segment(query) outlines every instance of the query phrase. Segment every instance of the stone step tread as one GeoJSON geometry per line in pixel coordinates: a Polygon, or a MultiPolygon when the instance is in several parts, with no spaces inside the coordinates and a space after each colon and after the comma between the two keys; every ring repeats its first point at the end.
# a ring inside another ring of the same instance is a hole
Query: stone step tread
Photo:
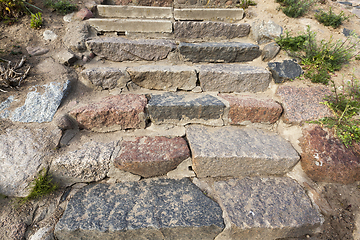
{"type": "Polygon", "coordinates": [[[153,18],[157,19],[162,18],[169,19],[173,17],[172,8],[170,7],[163,7],[141,6],[131,6],[109,5],[97,5],[97,7],[98,13],[100,17],[115,18],[153,18]]]}
{"type": "Polygon", "coordinates": [[[283,175],[290,171],[293,166],[298,162],[300,158],[298,154],[291,144],[277,134],[273,132],[252,128],[247,128],[231,126],[215,127],[211,127],[199,125],[190,125],[186,127],[186,136],[189,142],[193,160],[193,169],[198,177],[213,177],[226,176],[239,177],[257,175],[283,175]]]}
{"type": "Polygon", "coordinates": [[[112,185],[104,184],[92,184],[79,190],[71,199],[62,217],[55,227],[55,235],[58,240],[87,239],[114,239],[140,239],[213,239],[223,230],[224,226],[221,209],[218,204],[206,196],[193,184],[187,179],[178,180],[168,179],[151,179],[138,182],[117,183],[112,185]]]}
{"type": "Polygon", "coordinates": [[[241,20],[244,16],[244,10],[241,8],[229,8],[225,9],[215,8],[185,8],[183,9],[174,9],[174,16],[175,20],[223,20],[232,21],[241,20]]]}
{"type": "Polygon", "coordinates": [[[147,33],[172,33],[173,29],[172,23],[170,20],[136,19],[119,19],[97,18],[92,18],[86,21],[93,27],[98,31],[103,32],[126,32],[147,33]]]}

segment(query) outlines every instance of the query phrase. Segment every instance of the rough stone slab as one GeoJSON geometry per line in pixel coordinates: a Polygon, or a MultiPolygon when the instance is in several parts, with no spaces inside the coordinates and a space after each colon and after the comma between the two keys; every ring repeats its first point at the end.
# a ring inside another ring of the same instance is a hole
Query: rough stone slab
{"type": "Polygon", "coordinates": [[[241,8],[224,9],[214,8],[186,8],[184,9],[174,9],[174,16],[175,20],[212,20],[210,21],[218,20],[233,21],[237,20],[241,20],[244,16],[244,10],[241,8]]]}
{"type": "Polygon", "coordinates": [[[10,111],[8,109],[13,101],[14,101],[14,96],[9,96],[6,100],[0,103],[0,118],[8,118],[10,114],[10,111]]]}
{"type": "Polygon", "coordinates": [[[136,40],[130,40],[123,38],[117,37],[119,38],[97,38],[86,42],[91,51],[100,56],[112,61],[131,61],[140,60],[155,61],[167,58],[168,53],[176,48],[175,42],[168,40],[158,39],[152,40],[148,39],[136,40]]]}
{"type": "Polygon", "coordinates": [[[250,25],[246,23],[240,24],[233,24],[221,22],[213,22],[205,21],[207,22],[185,21],[176,21],[174,24],[174,34],[175,38],[186,39],[192,39],[201,38],[205,39],[214,38],[224,38],[229,39],[236,38],[245,37],[249,34],[250,30],[250,25]]]}
{"type": "Polygon", "coordinates": [[[280,47],[275,41],[264,46],[264,47],[262,51],[262,60],[265,61],[269,61],[276,57],[276,56],[279,52],[280,51],[280,47]]]}
{"type": "Polygon", "coordinates": [[[198,125],[191,125],[186,127],[186,136],[188,140],[192,154],[193,162],[193,169],[198,177],[214,177],[225,176],[238,177],[258,175],[281,175],[287,173],[299,161],[299,156],[290,143],[275,133],[258,129],[242,128],[232,126],[218,127],[209,127],[198,125]]]}
{"type": "Polygon", "coordinates": [[[186,239],[202,240],[213,239],[221,232],[224,226],[221,209],[218,204],[206,196],[193,184],[187,179],[178,180],[168,179],[158,179],[136,182],[119,183],[111,185],[103,184],[90,185],[79,190],[70,201],[62,217],[55,227],[55,235],[58,240],[91,239],[147,239],[156,240],[171,239],[175,240],[186,239]]]}
{"type": "Polygon", "coordinates": [[[150,177],[163,175],[174,169],[184,160],[190,156],[190,152],[186,142],[183,138],[179,137],[171,138],[164,137],[138,137],[133,141],[122,141],[119,154],[115,159],[114,164],[117,168],[145,177],[150,177]]]}
{"type": "Polygon", "coordinates": [[[168,19],[172,18],[172,8],[170,7],[162,7],[140,6],[136,6],[102,5],[97,5],[97,7],[98,13],[100,17],[113,18],[145,18],[164,19],[162,18],[168,19]]]}
{"type": "Polygon", "coordinates": [[[272,74],[275,83],[282,83],[288,80],[293,80],[297,77],[301,76],[304,72],[299,64],[294,61],[290,60],[285,60],[281,62],[272,62],[268,63],[269,70],[273,73],[272,74]]]}
{"type": "Polygon", "coordinates": [[[258,99],[253,97],[247,96],[235,96],[227,94],[220,94],[219,96],[229,102],[230,106],[229,112],[228,116],[230,124],[242,124],[246,122],[257,123],[275,123],[280,117],[283,110],[280,104],[271,99],[258,99]]]}
{"type": "Polygon", "coordinates": [[[100,87],[104,90],[107,89],[122,88],[126,87],[126,83],[130,81],[130,77],[125,68],[102,67],[101,67],[97,68],[92,68],[86,69],[81,72],[81,74],[85,79],[89,81],[94,85],[100,87]]]}
{"type": "Polygon", "coordinates": [[[48,84],[41,86],[36,86],[32,87],[33,91],[28,92],[24,105],[20,107],[15,109],[10,115],[10,120],[20,122],[36,122],[40,123],[47,122],[51,122],[57,110],[60,105],[62,100],[70,88],[70,82],[69,80],[64,83],[58,82],[52,82],[48,84]],[[41,94],[39,90],[44,91],[41,94]]]}
{"type": "Polygon", "coordinates": [[[356,154],[352,147],[346,148],[340,140],[335,137],[332,133],[323,129],[318,125],[310,125],[303,129],[303,136],[300,140],[300,145],[302,149],[301,162],[301,166],[308,176],[315,181],[324,182],[332,182],[344,184],[350,184],[360,180],[360,155],[356,154]]]}
{"type": "Polygon", "coordinates": [[[172,66],[164,65],[140,65],[142,66],[128,68],[127,70],[130,75],[132,82],[144,88],[151,89],[172,91],[176,91],[178,89],[187,91],[196,88],[197,76],[195,68],[184,65],[183,66],[179,65],[172,66]]]}
{"type": "Polygon", "coordinates": [[[98,31],[111,32],[113,31],[118,32],[127,32],[148,33],[152,32],[157,33],[172,33],[172,22],[169,20],[151,20],[129,19],[106,19],[94,18],[88,20],[87,19],[88,23],[98,31]]]}
{"type": "Polygon", "coordinates": [[[44,128],[39,128],[34,130],[24,127],[19,128],[10,128],[6,129],[4,134],[0,135],[0,193],[7,196],[26,197],[29,193],[28,185],[43,167],[47,167],[50,156],[60,140],[61,134],[61,129],[56,129],[52,130],[44,128]]]}
{"type": "Polygon", "coordinates": [[[86,22],[75,21],[68,24],[63,38],[63,41],[66,47],[67,47],[73,51],[78,52],[82,52],[86,50],[87,48],[85,44],[86,38],[90,37],[89,24],[86,22]]]}
{"type": "Polygon", "coordinates": [[[251,61],[260,56],[261,52],[258,45],[253,44],[249,43],[229,42],[221,43],[212,42],[206,43],[187,43],[181,42],[178,47],[180,52],[184,57],[186,61],[197,62],[242,62],[251,61]]]}
{"type": "Polygon", "coordinates": [[[67,152],[52,161],[50,171],[52,175],[54,180],[62,186],[68,186],[78,182],[89,182],[98,181],[105,178],[109,170],[110,159],[116,146],[119,143],[115,142],[104,143],[98,142],[88,142],[83,145],[78,149],[74,151],[67,152]]]}
{"type": "Polygon", "coordinates": [[[332,114],[328,107],[319,103],[324,101],[324,97],[327,95],[331,95],[331,91],[325,86],[309,87],[283,86],[280,86],[277,90],[276,94],[280,96],[282,100],[282,104],[284,109],[284,122],[289,123],[301,123],[301,122],[319,119],[328,116],[332,116],[332,114]]]}
{"type": "Polygon", "coordinates": [[[70,115],[74,117],[82,128],[100,132],[114,131],[124,129],[128,129],[145,128],[145,107],[147,103],[147,99],[144,95],[126,94],[121,95],[111,96],[103,99],[99,102],[90,104],[71,111],[70,115]]]}
{"type": "Polygon", "coordinates": [[[270,42],[281,36],[283,29],[282,27],[271,20],[270,20],[266,22],[263,20],[257,20],[252,23],[251,28],[250,37],[259,44],[262,44],[270,42]]]}
{"type": "Polygon", "coordinates": [[[322,224],[322,217],[312,205],[311,201],[299,184],[289,178],[273,177],[265,178],[255,177],[256,178],[233,179],[226,181],[219,181],[214,183],[214,189],[222,208],[225,212],[228,218],[227,225],[230,229],[228,236],[224,239],[260,240],[265,239],[269,240],[287,237],[300,237],[309,234],[314,233],[316,228],[322,224]]]}
{"type": "Polygon", "coordinates": [[[167,93],[162,94],[153,94],[148,104],[148,110],[151,121],[156,124],[165,123],[185,124],[190,123],[202,123],[210,125],[223,125],[222,117],[225,109],[225,104],[215,97],[210,95],[198,94],[187,94],[167,93]]]}
{"type": "Polygon", "coordinates": [[[263,68],[254,66],[235,64],[212,64],[208,65],[200,65],[196,67],[199,73],[199,77],[200,85],[203,91],[233,92],[259,92],[263,91],[267,89],[271,81],[271,76],[270,72],[263,68]]]}

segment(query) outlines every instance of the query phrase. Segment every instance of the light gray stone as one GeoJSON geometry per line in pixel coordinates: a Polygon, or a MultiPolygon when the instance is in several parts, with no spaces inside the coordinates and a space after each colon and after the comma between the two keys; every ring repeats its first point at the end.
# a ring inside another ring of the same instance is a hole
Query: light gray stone
{"type": "Polygon", "coordinates": [[[47,168],[50,155],[57,145],[61,136],[61,130],[57,129],[50,131],[50,129],[40,128],[34,130],[24,127],[19,128],[10,128],[6,129],[4,134],[0,135],[0,193],[7,196],[26,197],[29,193],[29,184],[42,168],[47,168]]]}
{"type": "Polygon", "coordinates": [[[65,33],[63,37],[63,41],[66,47],[75,52],[82,52],[86,50],[86,47],[85,42],[88,37],[90,37],[89,25],[87,22],[75,21],[70,23],[69,23],[66,28],[65,33]]]}
{"type": "Polygon", "coordinates": [[[203,22],[191,21],[176,21],[174,24],[174,35],[176,38],[187,39],[192,39],[201,38],[205,39],[214,38],[223,38],[230,39],[235,38],[244,37],[248,35],[250,31],[250,25],[246,23],[242,24],[235,24],[220,22],[213,22],[207,21],[203,22]]]}
{"type": "Polygon", "coordinates": [[[224,211],[225,221],[227,224],[227,230],[220,234],[216,239],[240,240],[261,240],[265,239],[269,240],[287,237],[300,237],[308,234],[312,234],[323,222],[322,217],[312,205],[311,201],[299,184],[290,178],[282,177],[275,177],[263,178],[255,177],[255,178],[233,179],[226,181],[219,181],[214,183],[214,190],[220,205],[224,211]]]}
{"type": "Polygon", "coordinates": [[[44,40],[55,41],[53,40],[57,39],[57,36],[53,31],[49,30],[45,30],[43,34],[44,40]]]}
{"type": "Polygon", "coordinates": [[[130,77],[125,68],[102,67],[101,67],[97,68],[93,68],[85,69],[85,70],[81,72],[81,74],[85,79],[89,81],[94,85],[102,88],[103,90],[108,89],[120,88],[124,88],[126,87],[126,83],[130,81],[130,77]]]}
{"type": "Polygon", "coordinates": [[[251,28],[250,37],[259,44],[262,44],[270,42],[274,40],[276,39],[274,38],[279,38],[283,30],[283,28],[282,27],[271,20],[267,21],[267,22],[263,20],[257,20],[252,23],[251,28]]]}
{"type": "Polygon", "coordinates": [[[206,196],[193,184],[187,179],[178,180],[168,179],[151,179],[146,181],[119,183],[110,185],[104,184],[95,184],[82,188],[72,197],[62,217],[55,227],[55,237],[60,240],[89,239],[149,239],[154,240],[171,239],[175,240],[186,239],[198,240],[203,239],[214,239],[222,230],[224,226],[221,209],[218,204],[206,196]]]}
{"type": "Polygon", "coordinates": [[[30,240],[54,240],[53,229],[50,227],[43,227],[36,231],[29,239],[30,240]]]}
{"type": "Polygon", "coordinates": [[[131,78],[132,82],[144,88],[151,89],[172,91],[176,91],[177,89],[189,91],[196,87],[197,77],[195,70],[195,68],[184,65],[183,66],[179,65],[172,66],[166,65],[140,65],[142,66],[128,68],[127,70],[131,78]]]}
{"type": "Polygon", "coordinates": [[[15,109],[10,115],[10,120],[14,121],[23,122],[40,122],[38,123],[46,122],[51,122],[62,100],[70,87],[70,82],[69,80],[64,83],[54,82],[41,86],[36,86],[32,87],[33,91],[28,92],[24,105],[20,107],[15,109]],[[40,89],[44,92],[41,95],[40,89]]]}
{"type": "Polygon", "coordinates": [[[79,182],[87,182],[98,181],[106,177],[109,170],[110,159],[115,148],[118,142],[101,143],[102,142],[88,142],[78,148],[77,150],[64,153],[60,156],[52,161],[50,169],[53,179],[57,182],[62,186],[68,186],[74,183],[79,182]]]}
{"type": "Polygon", "coordinates": [[[199,73],[199,77],[200,85],[203,91],[235,92],[258,92],[263,91],[267,89],[271,81],[271,76],[270,72],[260,67],[252,66],[248,65],[232,64],[212,64],[208,65],[200,65],[196,67],[199,73]]]}
{"type": "Polygon", "coordinates": [[[57,54],[56,56],[59,62],[64,65],[69,66],[74,64],[77,60],[76,56],[72,53],[66,50],[63,50],[58,53],[57,54]]]}
{"type": "Polygon", "coordinates": [[[6,100],[0,103],[0,118],[8,118],[10,113],[10,111],[8,109],[13,101],[14,101],[14,96],[9,96],[6,100]]]}
{"type": "Polygon", "coordinates": [[[276,57],[276,56],[280,50],[280,47],[275,41],[264,46],[263,50],[262,51],[262,60],[265,61],[269,61],[276,57]]]}
{"type": "Polygon", "coordinates": [[[174,9],[174,16],[175,20],[212,20],[210,21],[218,20],[222,20],[233,21],[240,20],[243,18],[244,14],[244,9],[240,8],[229,8],[225,9],[215,8],[184,8],[182,9],[174,9]]]}
{"type": "Polygon", "coordinates": [[[30,46],[26,47],[26,49],[29,55],[33,56],[37,56],[45,54],[50,51],[48,50],[50,49],[39,47],[33,47],[30,46]]]}
{"type": "Polygon", "coordinates": [[[231,42],[218,43],[218,42],[192,43],[187,43],[181,42],[178,48],[181,55],[183,55],[186,61],[197,62],[225,62],[229,63],[234,62],[242,62],[251,61],[260,56],[261,52],[258,45],[253,44],[249,43],[231,42]]]}
{"type": "Polygon", "coordinates": [[[184,125],[190,123],[201,123],[209,125],[222,126],[223,122],[222,118],[226,105],[216,97],[206,94],[202,94],[188,93],[184,94],[176,93],[165,93],[163,94],[155,94],[151,96],[151,99],[148,104],[148,110],[151,121],[156,124],[166,123],[170,123],[184,125]]]}
{"type": "Polygon", "coordinates": [[[160,60],[166,58],[170,51],[174,50],[176,47],[175,41],[160,39],[150,39],[130,40],[123,38],[117,37],[119,38],[97,38],[87,41],[88,48],[95,53],[95,54],[112,61],[128,61],[126,60],[135,61],[141,60],[154,61],[160,60]]]}
{"type": "Polygon", "coordinates": [[[228,126],[215,128],[198,125],[191,125],[186,127],[186,134],[192,154],[193,162],[193,169],[198,177],[214,177],[225,176],[238,177],[260,175],[282,175],[288,172],[299,161],[300,157],[291,144],[281,137],[273,132],[257,129],[228,126]]]}
{"type": "Polygon", "coordinates": [[[172,18],[172,8],[170,7],[164,7],[142,6],[131,6],[111,5],[98,5],[97,8],[99,16],[109,18],[146,18],[161,19],[165,18],[168,19],[172,18]]]}

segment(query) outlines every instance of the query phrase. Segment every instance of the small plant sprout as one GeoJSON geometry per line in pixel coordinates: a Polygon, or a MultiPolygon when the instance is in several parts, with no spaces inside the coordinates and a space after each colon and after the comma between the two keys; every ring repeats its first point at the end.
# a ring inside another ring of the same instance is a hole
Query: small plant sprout
{"type": "Polygon", "coordinates": [[[342,10],[338,15],[333,12],[332,9],[331,7],[328,13],[321,10],[320,13],[316,13],[315,16],[315,17],[318,21],[326,26],[331,26],[334,28],[335,28],[339,27],[342,23],[344,21],[348,19],[349,17],[344,16],[344,12],[342,10]]]}
{"type": "Polygon", "coordinates": [[[302,16],[306,14],[308,12],[314,1],[312,0],[276,0],[277,3],[280,3],[281,7],[280,8],[283,12],[283,13],[289,17],[293,18],[297,18],[302,16]]]}
{"type": "Polygon", "coordinates": [[[42,17],[42,13],[40,12],[39,12],[35,14],[31,14],[31,28],[38,29],[40,29],[43,23],[42,17]]]}
{"type": "Polygon", "coordinates": [[[248,8],[250,6],[255,6],[258,4],[252,0],[240,0],[240,3],[236,5],[238,6],[236,7],[240,7],[244,9],[248,8]]]}
{"type": "Polygon", "coordinates": [[[53,0],[46,0],[45,3],[46,6],[52,8],[57,12],[64,15],[75,11],[77,10],[77,5],[67,0],[61,0],[57,1],[53,0]]]}

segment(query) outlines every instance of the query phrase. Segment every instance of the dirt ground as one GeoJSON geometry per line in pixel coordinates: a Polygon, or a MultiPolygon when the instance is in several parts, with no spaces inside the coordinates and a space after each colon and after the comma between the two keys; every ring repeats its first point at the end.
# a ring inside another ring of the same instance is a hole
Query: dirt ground
{"type": "MultiPolygon", "coordinates": [[[[21,85],[19,89],[6,89],[8,93],[0,92],[0,102],[4,101],[8,96],[13,95],[17,98],[26,97],[21,94],[21,90],[36,84],[40,84],[44,81],[33,68],[43,59],[52,55],[64,48],[62,41],[66,24],[63,20],[63,16],[44,7],[42,0],[34,0],[33,4],[43,9],[43,27],[38,30],[30,28],[30,16],[27,15],[21,18],[15,23],[10,24],[6,23],[0,23],[0,58],[10,60],[14,62],[19,61],[23,55],[27,55],[27,59],[26,64],[32,67],[26,81],[21,85]],[[41,56],[28,56],[26,49],[29,46],[37,46],[49,49],[49,53],[41,56]],[[59,37],[54,41],[48,41],[44,40],[42,35],[45,30],[50,30],[56,33],[59,37]]],[[[255,0],[257,5],[246,10],[246,17],[239,22],[245,22],[252,23],[256,19],[272,20],[287,30],[291,31],[295,34],[306,30],[307,25],[310,25],[312,30],[316,32],[319,40],[323,39],[328,40],[332,36],[336,41],[337,39],[346,40],[342,32],[344,27],[353,30],[360,35],[360,19],[355,16],[351,16],[350,12],[346,9],[341,7],[338,3],[326,0],[326,4],[316,4],[310,12],[304,17],[297,19],[292,19],[285,16],[282,12],[277,9],[279,5],[273,0],[255,0]],[[314,9],[321,9],[328,10],[331,5],[336,14],[343,10],[350,19],[337,29],[330,27],[326,27],[318,23],[314,17],[314,9]]],[[[319,183],[317,188],[322,190],[321,195],[326,199],[332,209],[331,213],[324,216],[325,221],[318,234],[311,236],[305,236],[300,239],[307,239],[340,240],[351,239],[360,240],[360,229],[356,229],[356,221],[359,228],[360,226],[360,183],[347,185],[333,184],[323,184],[319,183]]],[[[33,220],[31,216],[34,214],[34,206],[38,203],[30,203],[20,208],[15,209],[11,199],[0,196],[0,219],[5,219],[6,214],[10,222],[16,223],[16,219],[29,218],[27,221],[27,232],[29,233],[40,227],[33,224],[33,220]]],[[[360,80],[360,61],[354,60],[338,72],[331,77],[339,84],[348,79],[353,74],[360,80]]],[[[0,133],[8,127],[13,123],[4,120],[0,120],[0,133]]],[[[285,52],[281,51],[274,61],[279,61],[290,58],[285,52]]],[[[48,200],[41,200],[49,203],[43,203],[51,205],[52,200],[49,197],[48,200]]],[[[313,85],[307,80],[295,80],[295,84],[298,81],[305,81],[306,84],[313,85]]],[[[71,67],[74,72],[79,71],[79,68],[71,67]]],[[[83,6],[83,2],[78,2],[79,6],[83,6]]],[[[77,64],[83,64],[81,61],[77,64]]],[[[2,226],[0,223],[0,230],[2,226]]]]}

